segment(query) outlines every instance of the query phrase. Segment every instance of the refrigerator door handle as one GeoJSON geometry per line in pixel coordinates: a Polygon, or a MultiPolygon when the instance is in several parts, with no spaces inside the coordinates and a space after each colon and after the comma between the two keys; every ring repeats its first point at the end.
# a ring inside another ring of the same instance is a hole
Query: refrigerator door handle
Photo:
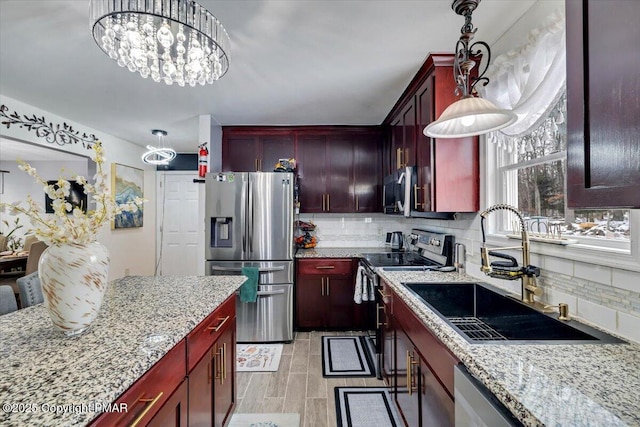
{"type": "MultiPolygon", "coordinates": [[[[235,267],[237,268],[229,267],[225,267],[211,266],[210,269],[212,271],[219,271],[236,272],[240,272],[242,269],[242,267],[235,267]]],[[[259,273],[267,273],[279,271],[283,271],[285,268],[284,266],[281,266],[277,267],[272,267],[260,268],[258,269],[259,273]]]]}
{"type": "Polygon", "coordinates": [[[249,177],[250,181],[249,183],[248,198],[248,215],[249,215],[247,223],[248,232],[249,248],[249,252],[253,254],[253,226],[254,216],[253,209],[254,211],[253,200],[253,183],[249,177]]]}
{"type": "Polygon", "coordinates": [[[247,182],[244,180],[242,188],[242,203],[241,216],[240,220],[243,225],[242,232],[242,246],[243,258],[245,258],[246,250],[247,229],[246,225],[247,221],[247,203],[246,196],[247,192],[246,190],[247,182]]]}

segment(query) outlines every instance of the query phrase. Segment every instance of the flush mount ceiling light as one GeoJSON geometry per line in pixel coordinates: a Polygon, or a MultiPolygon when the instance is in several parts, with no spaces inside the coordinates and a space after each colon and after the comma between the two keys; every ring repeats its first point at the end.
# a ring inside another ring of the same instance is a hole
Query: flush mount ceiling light
{"type": "Polygon", "coordinates": [[[489,79],[484,77],[490,61],[491,53],[489,46],[484,41],[478,41],[470,44],[476,32],[471,21],[472,13],[478,6],[481,0],[454,0],[451,7],[457,14],[465,17],[465,23],[461,30],[461,35],[456,45],[456,55],[454,63],[454,76],[457,86],[455,94],[462,97],[445,109],[439,119],[429,124],[423,131],[426,136],[437,138],[456,138],[472,136],[483,134],[500,129],[515,122],[518,117],[510,111],[499,109],[490,101],[477,96],[475,89],[477,83],[482,82],[483,86],[488,85],[489,79]],[[475,58],[484,57],[484,68],[478,71],[478,77],[469,76],[476,63],[475,58]]]}
{"type": "Polygon", "coordinates": [[[191,86],[210,84],[222,77],[227,72],[229,65],[230,43],[227,32],[217,18],[193,0],[90,0],[90,13],[93,38],[101,49],[121,66],[138,73],[144,78],[150,77],[157,82],[163,81],[169,85],[176,83],[181,86],[187,84],[191,86]]]}
{"type": "Polygon", "coordinates": [[[176,156],[176,152],[170,147],[166,141],[167,132],[163,130],[155,129],[151,131],[153,135],[158,136],[158,147],[147,145],[147,151],[142,156],[142,161],[147,164],[160,165],[168,165],[176,156]]]}

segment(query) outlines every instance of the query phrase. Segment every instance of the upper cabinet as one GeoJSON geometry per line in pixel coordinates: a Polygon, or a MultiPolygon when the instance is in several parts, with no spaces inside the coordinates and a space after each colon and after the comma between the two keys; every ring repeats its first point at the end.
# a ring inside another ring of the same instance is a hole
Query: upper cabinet
{"type": "Polygon", "coordinates": [[[456,101],[458,97],[454,95],[455,85],[453,77],[453,54],[432,54],[427,59],[385,120],[385,124],[390,127],[388,134],[391,138],[390,149],[391,161],[386,162],[392,169],[407,166],[415,166],[417,171],[417,183],[413,183],[414,206],[412,206],[412,216],[429,216],[435,213],[462,212],[475,212],[479,210],[479,146],[477,137],[472,137],[453,139],[433,139],[423,135],[423,129],[441,114],[447,106],[456,101]]]}
{"type": "Polygon", "coordinates": [[[222,146],[222,171],[251,172],[259,171],[266,172],[273,171],[275,166],[279,159],[295,158],[294,132],[287,130],[271,130],[265,131],[265,128],[255,127],[225,127],[223,131],[222,146]]]}
{"type": "Polygon", "coordinates": [[[620,207],[640,208],[640,74],[637,69],[640,52],[640,28],[637,24],[637,18],[640,14],[640,2],[624,0],[566,0],[567,54],[567,189],[569,206],[575,208],[620,207]]]}
{"type": "Polygon", "coordinates": [[[296,158],[300,192],[300,212],[305,213],[334,213],[381,212],[382,131],[380,126],[287,126],[285,127],[223,127],[222,163],[224,171],[250,172],[255,171],[272,171],[279,158],[296,158]]]}

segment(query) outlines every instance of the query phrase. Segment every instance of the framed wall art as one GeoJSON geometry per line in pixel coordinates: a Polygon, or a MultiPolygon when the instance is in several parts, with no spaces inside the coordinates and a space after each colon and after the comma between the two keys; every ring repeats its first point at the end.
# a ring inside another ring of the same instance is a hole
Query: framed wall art
{"type": "MultiPolygon", "coordinates": [[[[120,204],[132,201],[137,197],[143,198],[144,194],[144,170],[116,163],[112,163],[111,168],[111,188],[116,203],[120,204]]],[[[122,212],[117,215],[112,223],[112,229],[143,227],[143,208],[141,205],[136,212],[122,212]]]]}

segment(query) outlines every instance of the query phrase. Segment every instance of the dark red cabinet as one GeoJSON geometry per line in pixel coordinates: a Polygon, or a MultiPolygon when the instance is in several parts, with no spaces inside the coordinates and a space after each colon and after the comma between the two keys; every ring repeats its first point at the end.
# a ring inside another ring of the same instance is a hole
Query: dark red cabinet
{"type": "Polygon", "coordinates": [[[297,259],[296,274],[296,323],[299,328],[309,329],[318,328],[349,330],[347,329],[361,329],[365,320],[358,312],[359,307],[353,302],[355,280],[354,279],[354,267],[357,263],[352,259],[324,258],[297,259]]]}
{"type": "Polygon", "coordinates": [[[475,212],[479,210],[479,143],[477,137],[453,139],[433,139],[425,136],[422,131],[430,123],[439,117],[446,107],[458,99],[454,94],[455,84],[453,77],[453,54],[432,54],[427,59],[384,122],[389,128],[391,159],[389,163],[392,169],[407,166],[416,166],[417,180],[412,189],[415,200],[412,208],[412,216],[427,216],[431,213],[462,212],[475,212]]]}
{"type": "Polygon", "coordinates": [[[637,69],[637,60],[640,56],[640,28],[636,22],[640,12],[640,2],[625,0],[566,0],[567,54],[567,197],[569,206],[575,208],[619,207],[640,208],[640,145],[638,138],[640,127],[640,74],[637,69]]]}
{"type": "Polygon", "coordinates": [[[295,158],[295,147],[294,136],[291,131],[279,130],[264,133],[261,128],[245,127],[224,127],[223,131],[222,150],[222,171],[248,172],[261,171],[265,172],[272,171],[279,159],[295,158]]]}
{"type": "Polygon", "coordinates": [[[188,420],[188,397],[187,388],[188,380],[184,379],[180,385],[172,394],[171,396],[149,423],[146,425],[149,427],[186,427],[188,420]]]}

